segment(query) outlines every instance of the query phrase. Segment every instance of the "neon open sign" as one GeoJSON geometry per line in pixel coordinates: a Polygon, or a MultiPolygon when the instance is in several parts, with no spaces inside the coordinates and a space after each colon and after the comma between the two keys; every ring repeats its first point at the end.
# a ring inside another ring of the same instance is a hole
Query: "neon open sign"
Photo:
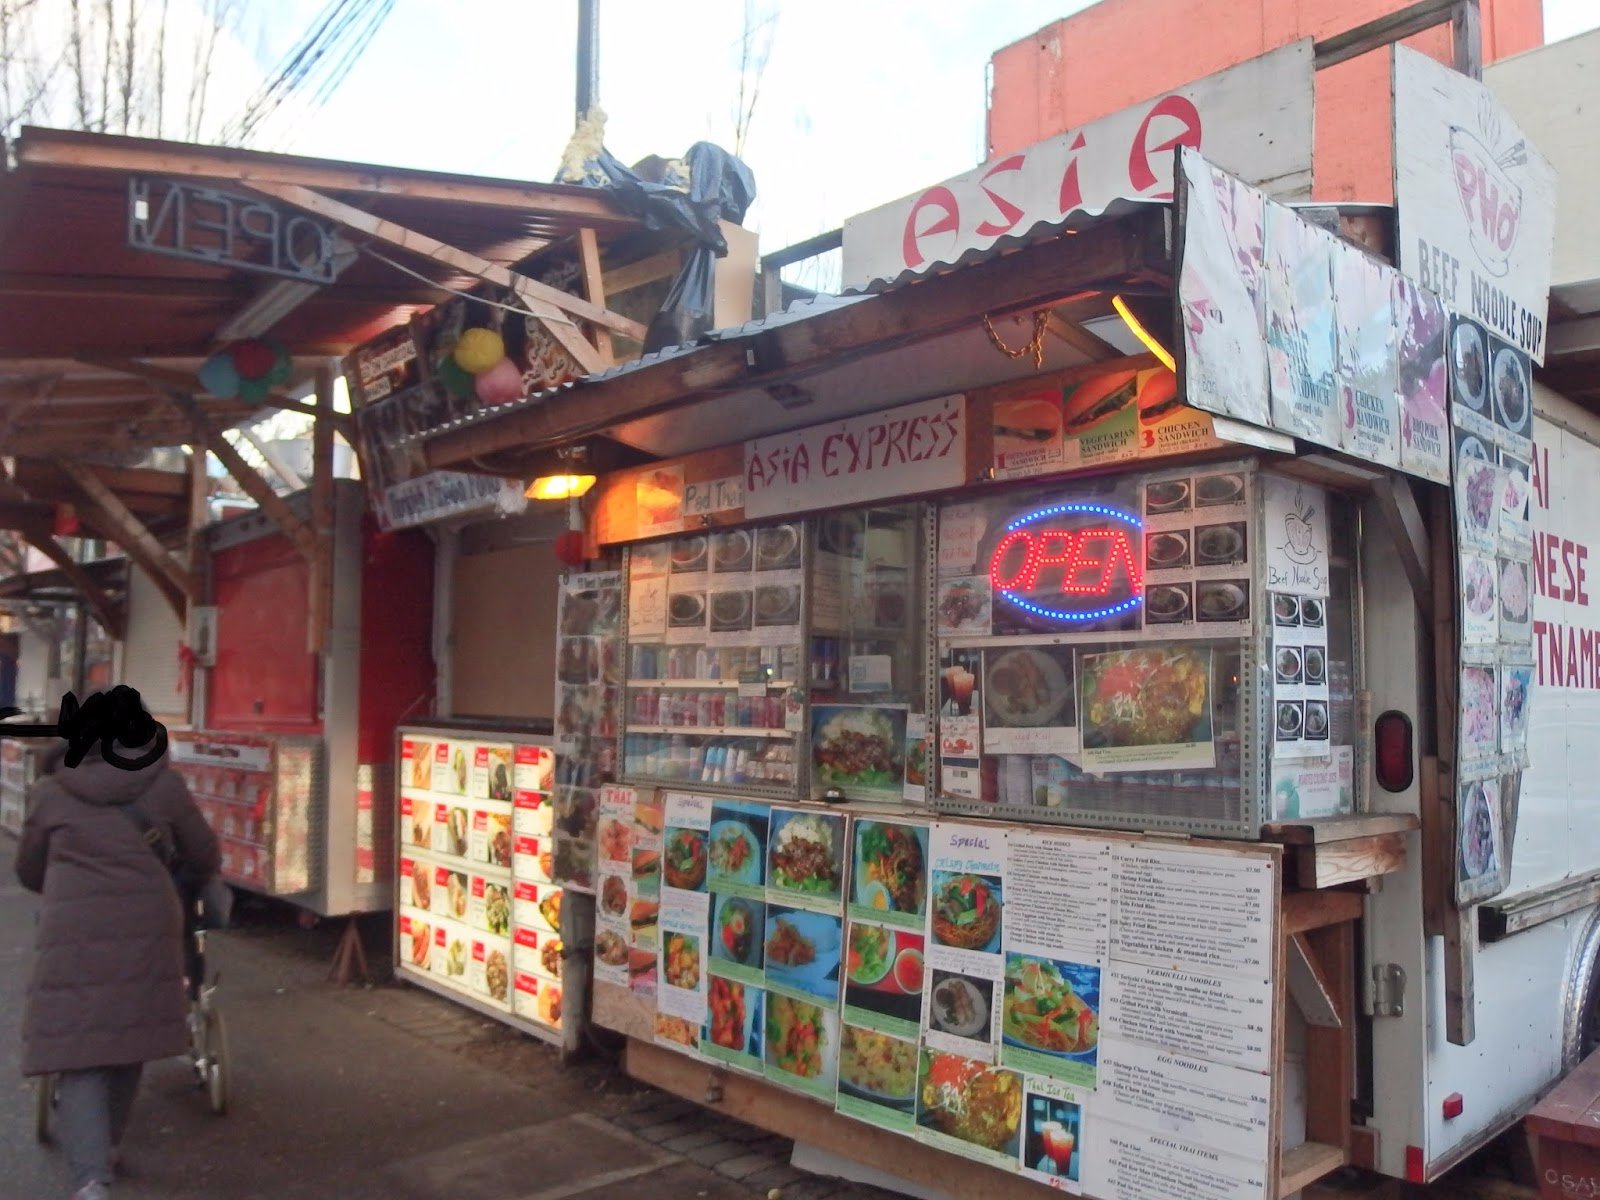
{"type": "Polygon", "coordinates": [[[1139,517],[1104,504],[1069,502],[1035,510],[1008,522],[990,557],[989,572],[993,594],[1037,617],[1068,622],[1096,621],[1129,612],[1141,602],[1142,572],[1139,553],[1143,527],[1139,517]]]}

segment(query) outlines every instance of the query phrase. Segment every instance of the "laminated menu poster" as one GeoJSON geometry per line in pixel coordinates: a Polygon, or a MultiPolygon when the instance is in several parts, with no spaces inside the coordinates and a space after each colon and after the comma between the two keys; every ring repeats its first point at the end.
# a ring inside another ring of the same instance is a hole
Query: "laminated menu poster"
{"type": "Polygon", "coordinates": [[[850,801],[899,803],[904,795],[907,710],[906,706],[832,705],[812,705],[811,757],[813,782],[820,788],[838,789],[850,801]]]}
{"type": "Polygon", "coordinates": [[[1187,971],[1225,974],[1250,980],[1270,997],[1273,955],[1272,940],[1273,904],[1277,888],[1275,861],[1269,857],[1163,847],[1144,843],[1115,845],[1112,852],[1110,958],[1187,971]]]}
{"type": "Polygon", "coordinates": [[[926,824],[858,818],[852,824],[852,859],[847,946],[844,964],[845,1020],[868,1030],[915,1039],[919,1032],[926,956],[926,929],[929,875],[929,828],[926,824]]]}
{"type": "Polygon", "coordinates": [[[908,804],[922,805],[926,803],[931,754],[929,716],[924,713],[907,713],[906,722],[904,758],[904,779],[902,797],[908,804]]]}
{"type": "MultiPolygon", "coordinates": [[[[659,912],[657,1006],[660,1016],[690,1023],[695,1033],[686,1047],[698,1048],[698,1031],[706,1015],[709,900],[706,885],[708,869],[708,841],[713,801],[709,797],[680,793],[667,793],[664,798],[665,825],[659,912]]],[[[682,1049],[679,1026],[670,1023],[658,1028],[658,1040],[682,1049]]]]}
{"type": "Polygon", "coordinates": [[[922,1015],[925,1045],[937,1051],[990,1063],[996,1058],[1001,1003],[1004,996],[1005,960],[1003,949],[1004,878],[1007,858],[1006,831],[998,827],[937,822],[930,827],[930,873],[926,954],[927,976],[922,1015]]]}
{"type": "Polygon", "coordinates": [[[843,958],[846,863],[850,841],[848,820],[843,814],[810,809],[770,808],[762,955],[766,996],[762,1055],[766,1078],[832,1103],[835,1099],[840,1048],[840,989],[843,958]]]}
{"type": "Polygon", "coordinates": [[[1274,820],[1288,820],[1345,814],[1353,811],[1353,747],[1348,745],[1333,746],[1331,762],[1294,761],[1273,764],[1272,812],[1274,820]]]}
{"type": "Polygon", "coordinates": [[[1174,1139],[1168,1132],[1124,1125],[1098,1118],[1089,1130],[1087,1192],[1100,1197],[1170,1197],[1185,1200],[1262,1200],[1267,1194],[1267,1161],[1240,1159],[1212,1147],[1174,1139]]]}
{"type": "Polygon", "coordinates": [[[659,944],[659,914],[661,895],[665,808],[657,793],[649,792],[637,795],[633,814],[634,828],[631,878],[628,891],[629,948],[627,964],[630,991],[654,999],[658,981],[656,948],[659,944]]]}
{"type": "Polygon", "coordinates": [[[1169,645],[1101,653],[1080,653],[1077,658],[1078,706],[1082,742],[1081,767],[1090,774],[1179,769],[1209,769],[1215,765],[1212,647],[1169,645]]]}
{"type": "Polygon", "coordinates": [[[1104,975],[1102,1026],[1126,1039],[1166,1048],[1189,1057],[1230,1064],[1256,1072],[1268,1072],[1271,1061],[1271,993],[1258,982],[1226,974],[1120,961],[1104,975]]]}
{"type": "Polygon", "coordinates": [[[1076,754],[1079,748],[1075,698],[1073,653],[1071,647],[1041,646],[985,651],[982,657],[983,685],[981,689],[985,753],[995,755],[1076,754]]]}
{"type": "Polygon", "coordinates": [[[1272,414],[1271,427],[1328,447],[1340,445],[1335,379],[1336,346],[1334,306],[1327,301],[1333,293],[1333,253],[1338,241],[1329,233],[1305,221],[1288,207],[1270,202],[1266,204],[1267,355],[1272,414]]]}
{"type": "Polygon", "coordinates": [[[1529,460],[1515,456],[1502,449],[1497,458],[1502,471],[1498,548],[1500,554],[1527,560],[1532,553],[1532,529],[1530,517],[1530,506],[1532,494],[1532,466],[1529,460]]]}
{"type": "Polygon", "coordinates": [[[1014,829],[1007,832],[1006,895],[1003,938],[1005,959],[1001,1006],[1001,1063],[1028,1073],[1092,1090],[1096,1079],[1110,896],[1110,842],[1014,829]]]}
{"type": "Polygon", "coordinates": [[[1401,456],[1395,321],[1391,268],[1351,244],[1337,241],[1332,250],[1335,309],[1340,447],[1358,458],[1390,466],[1400,466],[1401,456]]]}
{"type": "Polygon", "coordinates": [[[628,962],[630,911],[634,896],[632,863],[635,850],[634,808],[637,799],[633,789],[609,784],[601,790],[599,805],[599,841],[594,970],[596,980],[627,987],[629,977],[628,962]]]}
{"type": "Polygon", "coordinates": [[[1453,320],[1450,334],[1449,369],[1452,420],[1458,427],[1479,437],[1486,445],[1496,446],[1522,459],[1531,458],[1533,403],[1530,360],[1522,351],[1488,332],[1485,327],[1468,318],[1458,316],[1453,320]]]}
{"type": "Polygon", "coordinates": [[[1462,552],[1459,558],[1459,576],[1462,592],[1460,641],[1464,647],[1493,647],[1498,640],[1499,594],[1495,560],[1473,552],[1462,552]]]}
{"type": "Polygon", "coordinates": [[[1531,689],[1534,676],[1534,666],[1532,662],[1507,661],[1502,665],[1500,682],[1501,698],[1499,707],[1500,723],[1500,754],[1509,769],[1525,769],[1528,765],[1528,718],[1531,689]]]}
{"type": "Polygon", "coordinates": [[[1265,1162],[1271,1149],[1269,1077],[1261,1072],[1182,1056],[1147,1045],[1108,1037],[1102,1048],[1099,1086],[1094,1103],[1099,1115],[1122,1124],[1165,1132],[1177,1139],[1249,1160],[1265,1162]]]}
{"type": "Polygon", "coordinates": [[[1330,753],[1331,713],[1325,600],[1285,593],[1272,595],[1272,666],[1274,727],[1273,760],[1327,759],[1330,753]]]}
{"type": "Polygon", "coordinates": [[[1090,1093],[1051,1080],[1028,1075],[1024,1080],[1024,1098],[1019,1140],[1021,1174],[1068,1194],[1084,1193],[1085,1133],[1090,1119],[1087,1111],[1090,1093]]]}
{"type": "Polygon", "coordinates": [[[848,1008],[841,1026],[836,1108],[842,1114],[897,1133],[914,1133],[919,1049],[915,1037],[898,1037],[869,1026],[852,1024],[848,1008]]]}
{"type": "Polygon", "coordinates": [[[1142,488],[1143,540],[1144,632],[1147,638],[1172,638],[1197,636],[1246,636],[1250,630],[1251,603],[1249,475],[1241,470],[1222,469],[1199,472],[1164,472],[1148,477],[1142,488]]]}
{"type": "Polygon", "coordinates": [[[1397,272],[1391,274],[1399,360],[1398,390],[1401,413],[1400,464],[1403,470],[1438,483],[1449,483],[1451,458],[1445,361],[1447,317],[1440,299],[1397,272]]]}

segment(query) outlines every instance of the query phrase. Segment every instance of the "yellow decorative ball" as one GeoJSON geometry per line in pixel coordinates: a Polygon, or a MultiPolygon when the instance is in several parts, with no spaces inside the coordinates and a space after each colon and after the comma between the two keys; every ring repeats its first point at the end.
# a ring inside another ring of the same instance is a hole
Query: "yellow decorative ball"
{"type": "Polygon", "coordinates": [[[506,353],[503,339],[499,333],[485,328],[471,328],[462,333],[453,352],[454,361],[464,370],[474,375],[483,374],[504,358],[506,353]]]}

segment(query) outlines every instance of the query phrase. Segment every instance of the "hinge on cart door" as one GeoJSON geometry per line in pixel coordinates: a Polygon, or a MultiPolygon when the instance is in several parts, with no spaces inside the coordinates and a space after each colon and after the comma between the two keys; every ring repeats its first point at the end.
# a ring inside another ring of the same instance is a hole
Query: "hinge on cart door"
{"type": "Polygon", "coordinates": [[[1391,963],[1373,964],[1367,1007],[1369,1014],[1375,1017],[1401,1017],[1404,1011],[1405,971],[1399,964],[1391,963]]]}

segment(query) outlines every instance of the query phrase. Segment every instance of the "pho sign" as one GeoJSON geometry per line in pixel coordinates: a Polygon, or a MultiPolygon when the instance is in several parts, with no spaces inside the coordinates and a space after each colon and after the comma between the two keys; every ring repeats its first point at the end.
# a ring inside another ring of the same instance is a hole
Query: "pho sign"
{"type": "Polygon", "coordinates": [[[179,258],[272,274],[319,285],[333,283],[342,269],[341,241],[333,225],[297,212],[284,210],[263,199],[177,181],[134,177],[129,180],[128,244],[133,248],[179,258]]]}
{"type": "Polygon", "coordinates": [[[846,220],[843,232],[843,284],[849,291],[958,262],[969,253],[986,251],[1004,239],[1027,237],[1037,226],[1060,228],[1075,216],[1098,215],[1131,202],[1171,200],[1176,146],[1200,148],[1210,162],[1279,198],[1298,198],[1310,194],[1313,121],[1313,59],[1310,39],[1304,39],[1044,141],[915,194],[846,220]]]}
{"type": "Polygon", "coordinates": [[[1399,232],[1398,258],[1402,271],[1439,296],[1447,309],[1474,319],[1542,364],[1555,235],[1556,173],[1548,161],[1523,134],[1489,88],[1414,51],[1396,45],[1393,63],[1395,192],[1399,232]]]}

